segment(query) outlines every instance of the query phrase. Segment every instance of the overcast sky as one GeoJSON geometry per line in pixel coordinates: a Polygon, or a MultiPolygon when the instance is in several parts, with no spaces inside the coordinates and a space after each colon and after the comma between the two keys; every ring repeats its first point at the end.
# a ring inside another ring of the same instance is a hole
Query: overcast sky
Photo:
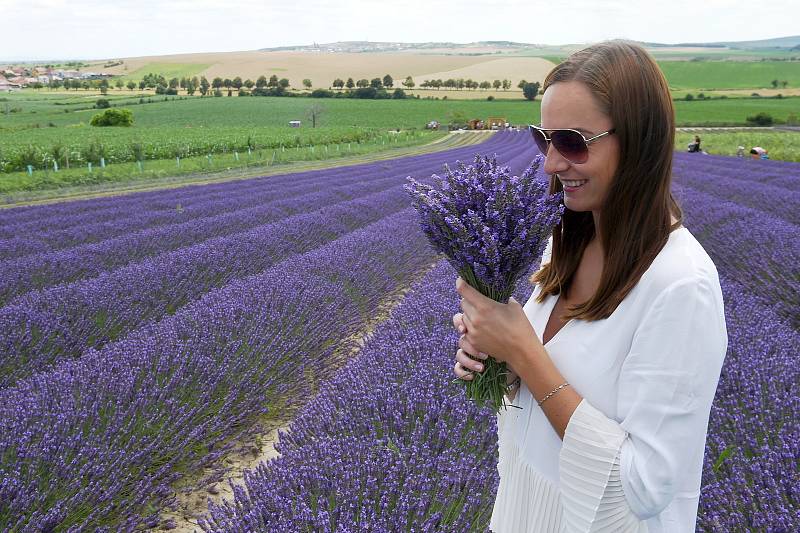
{"type": "Polygon", "coordinates": [[[772,0],[768,2],[721,0],[501,0],[337,0],[333,1],[211,0],[0,0],[0,59],[97,59],[178,53],[251,50],[268,47],[353,40],[418,42],[435,41],[468,42],[484,40],[502,40],[546,44],[588,43],[613,37],[665,43],[763,39],[800,34],[800,0],[772,0]]]}

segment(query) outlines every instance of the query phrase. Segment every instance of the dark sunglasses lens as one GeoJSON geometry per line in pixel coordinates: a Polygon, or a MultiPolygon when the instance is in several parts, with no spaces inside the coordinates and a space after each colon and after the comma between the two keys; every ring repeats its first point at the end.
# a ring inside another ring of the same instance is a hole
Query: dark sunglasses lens
{"type": "Polygon", "coordinates": [[[552,142],[555,147],[565,158],[574,163],[582,163],[586,161],[588,157],[588,148],[583,138],[578,132],[572,131],[553,131],[551,137],[552,142]]]}
{"type": "Polygon", "coordinates": [[[543,132],[534,128],[530,128],[531,133],[536,144],[538,148],[543,155],[546,155],[548,143],[544,136],[543,132]]]}

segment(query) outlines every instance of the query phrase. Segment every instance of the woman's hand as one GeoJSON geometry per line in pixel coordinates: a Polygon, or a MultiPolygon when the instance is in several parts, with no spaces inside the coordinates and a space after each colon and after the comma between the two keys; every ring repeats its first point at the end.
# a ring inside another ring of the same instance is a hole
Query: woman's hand
{"type": "Polygon", "coordinates": [[[466,354],[462,354],[466,359],[460,359],[457,351],[456,358],[461,368],[475,369],[476,365],[470,364],[468,354],[489,354],[496,360],[515,368],[521,368],[526,351],[544,349],[521,305],[512,297],[507,304],[502,304],[484,296],[459,277],[456,282],[457,293],[462,296],[460,322],[457,324],[454,316],[454,325],[463,327],[462,337],[459,341],[459,345],[466,354]]]}
{"type": "Polygon", "coordinates": [[[487,355],[476,350],[466,339],[465,333],[466,329],[462,321],[463,313],[458,313],[453,316],[453,325],[458,330],[461,335],[458,342],[459,348],[456,353],[456,362],[454,368],[454,373],[459,379],[470,380],[474,378],[472,371],[478,372],[482,372],[484,368],[480,362],[474,359],[477,358],[485,360],[487,355]]]}

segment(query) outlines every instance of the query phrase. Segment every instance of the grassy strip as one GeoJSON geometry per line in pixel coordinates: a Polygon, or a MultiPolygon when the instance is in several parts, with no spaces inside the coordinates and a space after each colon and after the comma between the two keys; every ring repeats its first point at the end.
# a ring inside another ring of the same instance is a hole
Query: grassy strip
{"type": "Polygon", "coordinates": [[[23,171],[5,174],[0,179],[0,195],[6,195],[27,191],[34,191],[81,185],[120,182],[185,174],[212,172],[218,170],[255,166],[273,166],[295,161],[312,161],[364,154],[385,150],[389,146],[405,147],[423,144],[444,134],[437,132],[417,132],[393,136],[383,135],[367,142],[357,143],[337,143],[315,146],[235,151],[224,153],[213,153],[193,157],[164,159],[125,163],[109,164],[104,167],[84,165],[67,169],[63,168],[57,172],[52,170],[34,170],[29,174],[23,171]]]}
{"type": "Polygon", "coordinates": [[[750,158],[749,150],[755,146],[761,146],[767,150],[771,159],[800,162],[800,132],[790,131],[742,130],[738,131],[715,132],[701,131],[676,133],[676,150],[686,151],[688,143],[693,142],[695,135],[699,135],[701,139],[701,148],[706,152],[717,155],[736,156],[738,146],[744,146],[744,157],[750,158]]]}
{"type": "MultiPolygon", "coordinates": [[[[241,156],[237,167],[234,156],[228,154],[228,158],[211,156],[216,163],[214,168],[189,170],[183,163],[184,173],[150,171],[149,161],[144,169],[152,173],[131,174],[128,180],[102,183],[84,184],[30,191],[22,191],[0,196],[0,208],[48,203],[170,188],[188,185],[212,183],[272,175],[367,163],[446,150],[484,142],[489,134],[482,132],[461,133],[437,136],[435,140],[426,144],[407,145],[399,147],[378,145],[379,149],[352,156],[345,154],[337,156],[329,151],[330,158],[324,159],[285,161],[276,160],[274,165],[271,160],[258,163],[248,162],[241,156]]],[[[419,137],[424,141],[429,141],[431,137],[419,137]]],[[[169,165],[175,165],[175,161],[170,161],[169,165]]]]}

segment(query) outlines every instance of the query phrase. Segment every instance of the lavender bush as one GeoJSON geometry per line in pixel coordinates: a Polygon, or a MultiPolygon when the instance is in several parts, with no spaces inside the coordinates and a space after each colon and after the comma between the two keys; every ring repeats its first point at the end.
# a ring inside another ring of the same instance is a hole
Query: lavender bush
{"type": "MultiPolygon", "coordinates": [[[[436,249],[444,253],[461,277],[484,295],[498,302],[506,303],[518,280],[541,256],[553,227],[559,222],[564,209],[561,194],[548,195],[548,184],[536,175],[543,159],[538,156],[520,177],[510,175],[509,167],[499,167],[496,158],[476,155],[472,165],[458,164],[455,171],[446,166],[445,178],[436,177],[438,188],[420,183],[411,178],[407,189],[420,216],[423,230],[436,249]]],[[[487,401],[497,410],[505,406],[504,398],[507,391],[506,365],[490,357],[484,363],[485,369],[471,380],[464,381],[469,398],[482,404],[487,401]]]]}

